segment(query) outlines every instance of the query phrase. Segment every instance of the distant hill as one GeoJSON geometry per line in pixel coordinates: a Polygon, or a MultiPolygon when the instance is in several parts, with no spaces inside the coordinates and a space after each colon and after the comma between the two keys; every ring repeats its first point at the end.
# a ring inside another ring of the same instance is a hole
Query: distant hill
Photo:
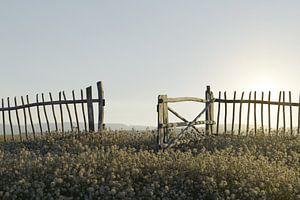
{"type": "MultiPolygon", "coordinates": [[[[146,129],[152,130],[157,128],[152,126],[132,125],[128,125],[120,123],[108,123],[104,125],[107,127],[105,128],[112,130],[133,130],[131,129],[140,130],[148,130],[146,129]]],[[[64,125],[65,132],[66,131],[71,131],[71,127],[69,122],[65,122],[64,125]]],[[[6,124],[5,128],[6,130],[6,134],[11,134],[11,128],[9,124],[6,124]]],[[[13,129],[15,134],[18,134],[19,132],[18,127],[17,125],[13,125],[13,129]]],[[[46,132],[47,130],[47,125],[46,123],[42,123],[42,128],[43,132],[46,132]]],[[[34,124],[35,133],[36,132],[40,132],[40,128],[38,124],[34,124]]],[[[55,125],[54,123],[50,123],[50,131],[55,130],[55,125]]],[[[29,125],[28,123],[27,128],[29,133],[33,132],[32,131],[30,123],[29,125]]],[[[3,126],[4,125],[0,124],[0,134],[3,134],[3,126]]],[[[80,130],[83,130],[84,129],[84,125],[85,124],[81,123],[78,125],[80,126],[80,130]]],[[[23,133],[25,132],[25,128],[24,125],[21,125],[22,134],[23,133]]],[[[58,123],[58,129],[62,128],[61,127],[60,123],[59,125],[58,123]]],[[[97,124],[95,124],[95,129],[97,126],[97,124]]]]}

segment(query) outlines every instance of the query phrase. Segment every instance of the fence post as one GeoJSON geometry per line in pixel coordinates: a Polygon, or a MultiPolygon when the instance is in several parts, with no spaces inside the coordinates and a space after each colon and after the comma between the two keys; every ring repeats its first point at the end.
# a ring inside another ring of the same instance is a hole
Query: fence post
{"type": "Polygon", "coordinates": [[[89,132],[93,132],[95,131],[94,124],[94,115],[93,110],[92,93],[92,88],[91,86],[86,88],[87,103],[88,119],[89,132]]]}
{"type": "Polygon", "coordinates": [[[105,103],[103,97],[104,95],[102,82],[100,80],[98,83],[97,81],[98,97],[98,101],[99,99],[98,106],[98,131],[102,131],[104,128],[103,119],[104,121],[104,107],[105,103]]]}
{"type": "Polygon", "coordinates": [[[166,130],[162,127],[164,122],[163,115],[164,117],[163,112],[164,112],[163,105],[163,95],[159,95],[158,98],[157,110],[158,114],[158,129],[157,142],[159,146],[163,144],[164,140],[164,130],[166,130]]]}
{"type": "MultiPolygon", "coordinates": [[[[163,106],[163,124],[167,125],[168,123],[168,106],[166,101],[165,100],[167,99],[167,95],[163,95],[163,103],[164,101],[163,106]]],[[[164,142],[167,143],[169,139],[168,128],[169,127],[165,127],[164,130],[164,142]]]]}
{"type": "MultiPolygon", "coordinates": [[[[212,98],[213,100],[213,94],[210,89],[210,86],[207,86],[206,88],[205,97],[207,102],[206,103],[206,107],[208,107],[208,110],[207,108],[205,115],[207,123],[209,121],[214,121],[214,107],[213,103],[208,103],[212,98]]],[[[205,132],[207,135],[212,134],[213,130],[213,125],[206,124],[205,127],[205,132]]]]}

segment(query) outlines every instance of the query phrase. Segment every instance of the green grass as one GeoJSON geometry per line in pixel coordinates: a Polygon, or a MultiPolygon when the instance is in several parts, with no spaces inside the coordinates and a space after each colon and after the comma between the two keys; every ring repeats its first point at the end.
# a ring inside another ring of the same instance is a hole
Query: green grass
{"type": "Polygon", "coordinates": [[[26,199],[30,198],[53,199],[153,199],[300,199],[300,169],[299,165],[300,153],[300,139],[296,137],[242,136],[221,135],[198,138],[191,135],[185,138],[188,143],[183,143],[170,150],[156,152],[156,136],[151,132],[132,132],[121,131],[83,135],[79,137],[74,135],[45,137],[41,138],[36,141],[20,142],[9,142],[0,144],[0,199],[26,199]]]}

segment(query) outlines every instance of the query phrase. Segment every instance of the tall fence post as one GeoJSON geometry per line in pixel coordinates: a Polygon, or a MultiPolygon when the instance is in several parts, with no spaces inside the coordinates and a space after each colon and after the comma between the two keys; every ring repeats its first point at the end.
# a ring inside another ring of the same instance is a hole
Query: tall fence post
{"type": "Polygon", "coordinates": [[[86,88],[87,104],[88,118],[88,122],[89,132],[93,132],[95,131],[94,124],[94,115],[93,110],[92,93],[92,88],[91,86],[86,88]]]}
{"type": "Polygon", "coordinates": [[[164,128],[162,127],[163,125],[163,121],[164,123],[163,118],[163,95],[159,95],[158,98],[157,110],[158,116],[158,129],[157,142],[159,146],[163,144],[164,136],[164,128]]]}
{"type": "Polygon", "coordinates": [[[208,124],[208,122],[214,121],[214,107],[213,103],[207,103],[213,99],[213,94],[210,89],[210,86],[208,86],[207,85],[205,94],[206,102],[206,107],[208,107],[208,109],[206,111],[205,116],[206,118],[205,133],[208,135],[213,133],[213,126],[212,124],[208,124]]]}
{"type": "MultiPolygon", "coordinates": [[[[167,99],[167,95],[163,95],[163,103],[164,101],[163,106],[163,124],[167,125],[168,123],[168,106],[166,101],[165,100],[167,99]]],[[[165,127],[164,130],[164,142],[167,143],[169,139],[168,127],[165,127]]]]}
{"type": "Polygon", "coordinates": [[[103,90],[103,86],[101,81],[100,81],[98,82],[97,82],[98,98],[99,102],[98,103],[98,131],[103,131],[104,127],[103,121],[104,119],[104,105],[105,103],[103,98],[104,94],[103,90]]]}

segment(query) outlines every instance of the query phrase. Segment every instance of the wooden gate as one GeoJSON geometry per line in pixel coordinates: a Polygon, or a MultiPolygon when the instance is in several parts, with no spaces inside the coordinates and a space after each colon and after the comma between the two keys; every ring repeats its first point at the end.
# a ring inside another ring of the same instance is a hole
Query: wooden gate
{"type": "Polygon", "coordinates": [[[205,134],[230,134],[245,135],[252,134],[256,135],[258,133],[278,136],[279,135],[284,135],[296,136],[300,135],[300,94],[298,102],[292,102],[292,94],[290,90],[288,93],[288,99],[286,102],[285,91],[280,91],[279,94],[278,101],[271,101],[271,94],[270,90],[266,99],[263,91],[261,93],[260,98],[257,98],[257,92],[249,92],[248,100],[244,96],[244,92],[241,93],[241,98],[238,100],[236,91],[234,91],[233,99],[228,99],[226,91],[222,94],[220,91],[218,98],[214,98],[210,86],[207,86],[205,94],[205,99],[191,97],[169,98],[165,95],[159,95],[157,108],[158,114],[158,130],[157,143],[163,148],[174,146],[189,128],[193,128],[196,132],[198,129],[193,126],[205,124],[205,134]],[[195,119],[190,122],[184,118],[168,105],[171,103],[182,102],[184,101],[191,101],[205,103],[205,107],[195,119]],[[175,138],[171,139],[169,137],[169,128],[181,127],[186,126],[175,138]],[[169,123],[168,116],[168,112],[170,112],[180,119],[183,122],[169,123]],[[273,130],[271,121],[272,117],[271,112],[271,106],[276,106],[276,113],[274,113],[273,117],[276,121],[276,126],[273,130]],[[297,125],[293,127],[293,108],[296,108],[297,113],[296,120],[297,125]],[[228,113],[229,112],[228,104],[232,104],[232,118],[229,120],[228,113]],[[250,132],[250,113],[253,118],[254,129],[250,132]],[[223,111],[223,131],[220,131],[221,111],[223,111]],[[197,121],[204,112],[206,117],[204,121],[197,121]],[[287,118],[285,113],[289,112],[289,124],[288,129],[286,124],[287,118]],[[243,114],[246,114],[246,124],[242,123],[243,114]],[[236,112],[238,111],[238,118],[237,123],[235,120],[236,112]],[[214,103],[217,103],[217,113],[214,109],[214,103]],[[246,113],[242,112],[245,104],[247,109],[246,113]],[[258,107],[260,107],[260,113],[256,112],[258,107]],[[239,103],[239,111],[235,107],[239,103]],[[267,123],[264,122],[264,117],[267,118],[267,123]],[[235,131],[235,125],[238,125],[237,131],[235,131]],[[242,125],[246,125],[243,131],[242,125]],[[282,127],[280,127],[280,123],[282,123],[282,127]],[[266,107],[267,112],[264,111],[266,107]],[[286,109],[287,106],[290,109],[286,109]]]}
{"type": "Polygon", "coordinates": [[[184,135],[189,128],[193,128],[195,131],[200,133],[198,129],[194,126],[205,124],[205,130],[206,134],[212,134],[213,130],[213,125],[215,124],[214,117],[214,106],[213,102],[216,100],[213,98],[213,94],[210,90],[210,86],[207,87],[205,94],[205,99],[198,98],[194,97],[188,97],[168,98],[167,95],[159,95],[158,98],[157,113],[158,111],[158,131],[157,142],[160,147],[165,148],[171,147],[175,145],[180,138],[184,135]],[[184,102],[192,102],[206,103],[204,109],[191,121],[189,121],[183,117],[168,105],[171,103],[184,102]],[[181,131],[176,137],[177,138],[169,139],[169,129],[177,127],[185,127],[181,131]],[[168,115],[169,111],[174,115],[182,121],[180,122],[170,123],[168,115]],[[205,112],[205,120],[198,120],[205,112]]]}

